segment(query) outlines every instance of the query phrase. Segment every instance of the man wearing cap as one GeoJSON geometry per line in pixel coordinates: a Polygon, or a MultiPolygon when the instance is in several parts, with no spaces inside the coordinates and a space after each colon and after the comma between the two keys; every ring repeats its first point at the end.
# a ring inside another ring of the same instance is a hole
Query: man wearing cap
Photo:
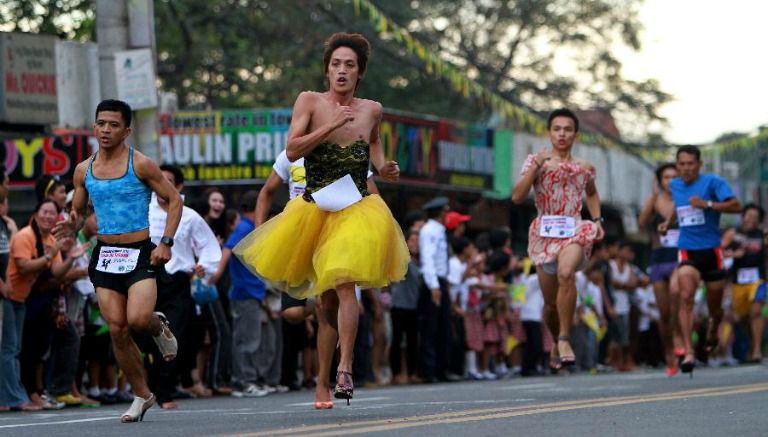
{"type": "Polygon", "coordinates": [[[471,216],[463,214],[453,211],[449,211],[446,215],[445,223],[445,227],[450,233],[451,238],[456,238],[463,237],[466,231],[466,227],[465,223],[471,220],[471,216]]]}
{"type": "Polygon", "coordinates": [[[423,374],[427,382],[433,382],[437,379],[444,380],[452,380],[455,375],[449,376],[446,372],[450,355],[451,336],[450,321],[450,296],[447,278],[448,274],[448,244],[445,224],[449,206],[447,197],[440,196],[429,201],[423,207],[427,214],[428,220],[421,230],[419,237],[419,248],[422,274],[427,292],[423,294],[421,305],[423,320],[422,332],[423,374]]]}

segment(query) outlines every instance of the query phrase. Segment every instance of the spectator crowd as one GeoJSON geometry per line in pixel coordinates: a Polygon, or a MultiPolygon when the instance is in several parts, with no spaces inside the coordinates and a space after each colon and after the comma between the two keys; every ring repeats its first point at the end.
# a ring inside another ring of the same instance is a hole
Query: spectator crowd
{"type": "MultiPolygon", "coordinates": [[[[417,384],[466,380],[481,381],[559,373],[550,366],[553,338],[543,321],[546,309],[534,267],[524,254],[512,253],[512,234],[506,227],[472,234],[472,217],[450,210],[448,199],[438,198],[407,214],[401,225],[412,258],[405,279],[384,289],[359,290],[360,319],[353,364],[354,381],[359,385],[417,384]],[[430,284],[431,275],[446,279],[445,289],[430,284]]],[[[188,199],[174,250],[187,250],[189,255],[177,255],[158,279],[158,309],[167,315],[179,342],[179,354],[172,364],[164,363],[152,341],[138,337],[151,387],[163,408],[177,408],[176,399],[217,396],[258,397],[314,387],[318,378],[334,377],[317,374],[316,321],[309,301],[305,319],[283,317],[281,295],[246,270],[232,254],[234,246],[256,226],[257,192],[243,192],[233,209],[222,191],[209,187],[199,199],[188,199]]],[[[134,398],[116,363],[108,330],[86,271],[96,235],[95,215],[91,215],[75,240],[61,241],[51,237],[52,226],[67,215],[73,196],[56,177],[43,177],[35,186],[38,204],[29,220],[18,226],[8,215],[8,178],[3,171],[0,192],[0,288],[2,327],[0,350],[0,410],[32,411],[129,402],[134,398]]],[[[570,371],[594,373],[664,367],[665,359],[659,328],[659,314],[649,276],[637,264],[634,245],[624,241],[597,242],[586,269],[577,274],[578,299],[571,340],[578,362],[570,371]]],[[[725,302],[726,317],[716,354],[699,353],[699,359],[715,366],[749,361],[749,323],[733,314],[729,298],[725,302]]],[[[696,300],[696,336],[703,338],[706,331],[706,290],[700,288],[696,300]]],[[[162,170],[183,194],[183,175],[176,168],[163,166],[162,170]]],[[[162,216],[163,205],[155,200],[151,212],[162,216]]]]}

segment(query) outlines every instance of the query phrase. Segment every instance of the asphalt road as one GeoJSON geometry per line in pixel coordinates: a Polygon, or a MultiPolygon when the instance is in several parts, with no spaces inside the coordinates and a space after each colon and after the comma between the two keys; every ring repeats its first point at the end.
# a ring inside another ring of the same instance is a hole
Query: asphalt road
{"type": "Polygon", "coordinates": [[[509,379],[501,381],[358,389],[350,407],[338,401],[332,410],[316,411],[312,409],[313,393],[308,391],[278,394],[256,399],[215,398],[180,401],[178,410],[150,409],[142,423],[122,424],[117,421],[127,405],[35,413],[0,413],[0,435],[19,436],[107,436],[128,435],[189,436],[362,435],[479,436],[697,436],[736,435],[740,436],[768,436],[768,365],[697,370],[693,379],[683,376],[668,378],[663,371],[644,371],[627,374],[581,375],[509,379]]]}

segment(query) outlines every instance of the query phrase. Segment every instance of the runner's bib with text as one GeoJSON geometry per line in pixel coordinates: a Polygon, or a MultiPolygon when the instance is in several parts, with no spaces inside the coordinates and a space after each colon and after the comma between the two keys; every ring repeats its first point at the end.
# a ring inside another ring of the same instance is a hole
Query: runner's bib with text
{"type": "Polygon", "coordinates": [[[759,267],[749,267],[747,268],[739,268],[737,271],[737,284],[751,284],[756,282],[760,280],[759,273],[759,267]]]}
{"type": "Polygon", "coordinates": [[[679,240],[680,232],[678,229],[671,229],[667,230],[666,234],[660,236],[660,242],[662,247],[669,248],[677,248],[679,240]]]}
{"type": "Polygon", "coordinates": [[[705,224],[705,219],[704,210],[687,205],[680,208],[679,206],[676,210],[679,224],[680,227],[701,225],[705,224]]]}
{"type": "Polygon", "coordinates": [[[100,250],[98,257],[98,261],[96,265],[96,270],[107,273],[120,274],[129,273],[133,271],[137,264],[140,253],[140,249],[126,248],[103,246],[100,250]]]}
{"type": "Polygon", "coordinates": [[[554,238],[570,238],[574,236],[576,231],[576,222],[573,217],[563,216],[550,216],[546,215],[541,217],[539,235],[543,237],[554,238]]]}

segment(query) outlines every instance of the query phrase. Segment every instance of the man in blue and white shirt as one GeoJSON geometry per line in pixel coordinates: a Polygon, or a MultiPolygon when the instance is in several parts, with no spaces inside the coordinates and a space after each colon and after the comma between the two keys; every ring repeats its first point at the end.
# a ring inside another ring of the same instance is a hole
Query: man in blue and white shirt
{"type": "Polygon", "coordinates": [[[712,352],[718,344],[718,328],[723,315],[722,300],[726,275],[721,248],[720,221],[720,213],[740,213],[741,206],[727,182],[720,176],[713,174],[700,174],[702,164],[700,150],[695,146],[688,145],[678,148],[676,162],[679,176],[671,181],[670,188],[675,206],[672,216],[659,225],[659,233],[664,234],[676,218],[680,228],[679,243],[679,268],[678,272],[681,303],[680,319],[681,331],[686,351],[681,367],[682,373],[691,373],[695,364],[695,354],[691,336],[693,325],[693,307],[695,293],[702,279],[706,285],[710,319],[708,324],[707,345],[708,352],[712,352]]]}

